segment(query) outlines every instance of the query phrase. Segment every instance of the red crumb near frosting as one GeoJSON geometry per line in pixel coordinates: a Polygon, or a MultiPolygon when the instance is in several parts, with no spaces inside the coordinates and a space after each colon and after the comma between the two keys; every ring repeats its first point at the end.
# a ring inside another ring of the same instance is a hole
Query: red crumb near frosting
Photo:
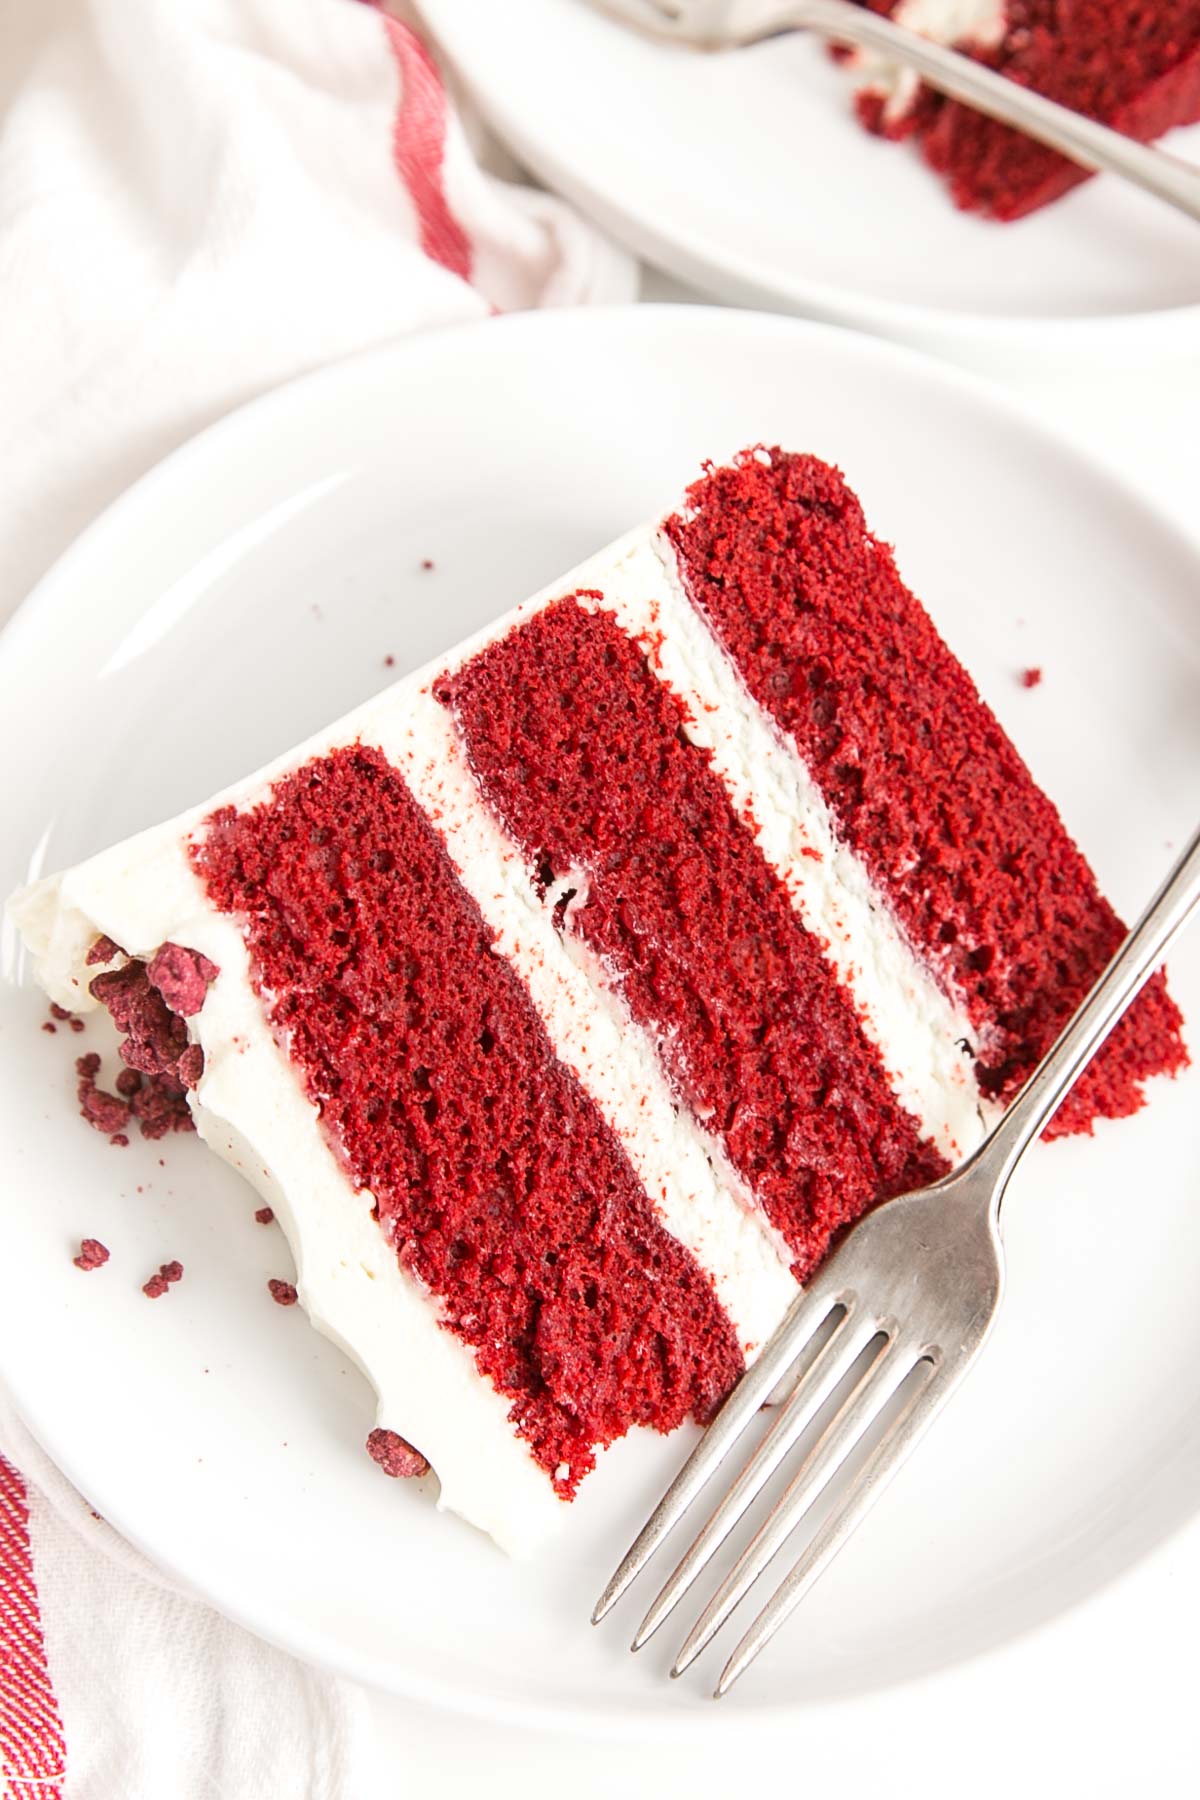
{"type": "Polygon", "coordinates": [[[109,962],[124,953],[112,938],[102,934],[92,944],[85,959],[86,965],[90,967],[109,962]]]}
{"type": "MultiPolygon", "coordinates": [[[[814,459],[774,452],[746,453],[730,468],[712,471],[689,491],[689,511],[666,522],[691,599],[711,625],[755,698],[793,743],[832,810],[840,835],[858,857],[938,982],[966,1011],[979,1039],[978,1077],[988,1095],[1009,1099],[1048,1048],[1122,940],[1125,931],[1055,809],[897,571],[891,551],[867,530],[861,506],[838,471],[814,459]]],[[[1145,1080],[1186,1066],[1180,1016],[1159,973],[1122,1020],[1053,1121],[1049,1135],[1091,1130],[1095,1117],[1128,1115],[1142,1105],[1145,1080]]]]}
{"type": "Polygon", "coordinates": [[[79,1254],[73,1258],[74,1266],[86,1272],[103,1266],[110,1259],[110,1252],[104,1244],[95,1238],[85,1238],[81,1241],[79,1254]]]}
{"type": "MultiPolygon", "coordinates": [[[[133,1116],[143,1137],[154,1141],[174,1131],[195,1129],[185,1093],[199,1082],[204,1064],[201,1046],[189,1044],[184,1016],[190,1016],[201,1008],[208,986],[220,971],[202,954],[171,943],[163,945],[148,964],[136,958],[94,977],[89,992],[106,1007],[123,1038],[119,1053],[126,1066],[115,1083],[125,1105],[124,1125],[133,1116]]],[[[103,1130],[120,1129],[100,1122],[95,1115],[100,1102],[113,1099],[95,1088],[94,1076],[100,1065],[96,1058],[87,1103],[81,1085],[80,1100],[85,1116],[103,1130]]],[[[106,961],[121,953],[111,940],[100,940],[107,952],[102,958],[89,955],[89,961],[106,961]]]]}
{"type": "Polygon", "coordinates": [[[41,1030],[46,1033],[52,1034],[56,1034],[57,1030],[56,1024],[49,1020],[41,1022],[41,1030]]]}
{"type": "Polygon", "coordinates": [[[366,1446],[368,1453],[387,1475],[394,1478],[413,1478],[422,1476],[428,1472],[429,1464],[426,1458],[402,1437],[390,1430],[376,1427],[367,1437],[366,1446]]]}
{"type": "Polygon", "coordinates": [[[112,1135],[109,1140],[110,1144],[114,1147],[128,1147],[130,1140],[127,1134],[120,1132],[112,1135]]]}
{"type": "Polygon", "coordinates": [[[160,1266],[159,1272],[165,1281],[172,1284],[181,1280],[184,1272],[182,1263],[177,1260],[173,1260],[160,1266]]]}
{"type": "Polygon", "coordinates": [[[90,992],[108,1011],[118,1029],[125,1035],[120,1050],[123,1061],[131,1068],[148,1075],[174,1072],[188,1041],[183,1020],[173,1013],[157,990],[150,984],[144,962],[132,959],[122,967],[95,977],[90,984],[90,992]]]}
{"type": "MultiPolygon", "coordinates": [[[[999,44],[971,52],[1010,79],[1145,142],[1177,126],[1200,120],[1200,9],[1193,0],[1061,0],[1006,0],[1004,36],[999,44]]],[[[1002,220],[1015,220],[1057,198],[1088,177],[1085,170],[1025,135],[922,87],[915,105],[890,121],[879,92],[864,91],[858,98],[858,113],[869,128],[895,138],[915,135],[929,164],[946,179],[955,203],[1002,220]]],[[[874,11],[893,13],[900,0],[868,0],[874,11]]]]}
{"type": "Polygon", "coordinates": [[[276,1303],[282,1306],[291,1306],[297,1303],[298,1297],[297,1290],[294,1284],[289,1281],[276,1278],[270,1278],[267,1284],[272,1297],[276,1303]]]}
{"type": "Polygon", "coordinates": [[[85,1021],[81,1018],[72,1015],[69,1021],[70,1029],[75,1033],[82,1033],[85,1029],[85,1021]]]}
{"type": "Polygon", "coordinates": [[[194,1130],[194,1122],[178,1081],[167,1075],[145,1077],[138,1093],[133,1099],[132,1109],[142,1136],[150,1140],[158,1140],[172,1132],[194,1130]]]}
{"type": "Polygon", "coordinates": [[[855,1010],[746,825],[735,814],[707,753],[687,738],[684,710],[608,612],[587,610],[572,597],[554,603],[486,649],[435,691],[452,708],[483,794],[526,854],[539,886],[578,880],[582,897],[560,910],[561,928],[580,934],[616,980],[635,1020],[649,1026],[677,1090],[696,1116],[720,1137],[732,1162],[792,1250],[799,1280],[820,1262],[834,1232],[879,1201],[934,1179],[949,1167],[893,1095],[883,1065],[855,1010]]]}
{"type": "Polygon", "coordinates": [[[171,1012],[185,1018],[195,1015],[203,1006],[208,987],[219,973],[217,966],[200,953],[169,942],[162,945],[146,968],[147,980],[158,992],[171,1012]]]}
{"type": "Polygon", "coordinates": [[[595,1461],[593,1450],[640,1423],[670,1430],[690,1413],[706,1414],[741,1370],[737,1341],[707,1276],[659,1223],[617,1139],[572,1072],[557,1060],[533,1003],[457,878],[445,848],[394,768],[372,747],[349,747],[315,760],[277,784],[268,803],[242,815],[227,808],[213,817],[193,856],[213,902],[239,919],[271,1024],[296,1066],[353,1181],[374,1194],[380,1227],[404,1268],[439,1298],[444,1325],[470,1347],[481,1371],[511,1403],[510,1419],[565,1498],[595,1461]]]}
{"type": "Polygon", "coordinates": [[[256,1221],[263,1225],[267,1225],[274,1221],[275,1216],[273,1210],[270,1206],[265,1206],[256,1210],[254,1216],[256,1221]]]}
{"type": "Polygon", "coordinates": [[[170,1285],[165,1275],[159,1272],[148,1279],[142,1286],[142,1292],[148,1297],[154,1299],[167,1293],[170,1285]]]}
{"type": "Polygon", "coordinates": [[[131,1119],[131,1107],[127,1100],[98,1088],[96,1078],[99,1073],[101,1058],[93,1052],[77,1058],[76,1065],[78,1081],[77,1094],[81,1115],[97,1130],[108,1134],[119,1133],[131,1119]]]}
{"type": "Polygon", "coordinates": [[[70,1020],[73,1016],[69,1010],[60,1006],[56,1003],[51,1002],[49,1008],[52,1018],[60,1022],[70,1020]]]}
{"type": "Polygon", "coordinates": [[[1039,667],[1028,667],[1022,671],[1020,679],[1022,686],[1027,689],[1035,688],[1041,684],[1043,677],[1043,670],[1039,667]]]}

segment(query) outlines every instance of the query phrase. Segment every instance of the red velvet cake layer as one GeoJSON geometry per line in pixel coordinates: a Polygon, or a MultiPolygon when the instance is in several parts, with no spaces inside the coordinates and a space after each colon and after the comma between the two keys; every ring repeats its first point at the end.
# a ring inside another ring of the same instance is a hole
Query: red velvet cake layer
{"type": "Polygon", "coordinates": [[[605,612],[595,613],[566,597],[483,651],[436,691],[453,710],[483,793],[524,853],[541,888],[579,876],[580,894],[559,918],[591,946],[618,983],[635,1020],[650,1028],[677,1089],[698,1118],[723,1141],[731,1160],[795,1253],[795,1272],[802,1280],[826,1251],[832,1233],[882,1199],[932,1179],[946,1166],[896,1099],[858,1016],[710,766],[709,755],[686,738],[681,704],[653,674],[643,653],[605,612]]]}
{"type": "Polygon", "coordinates": [[[708,1278],[660,1224],[615,1137],[572,1073],[558,1062],[527,993],[502,957],[426,818],[381,752],[357,746],[314,761],[276,785],[270,801],[252,811],[216,813],[193,858],[214,903],[242,921],[263,1006],[356,1183],[374,1194],[380,1225],[405,1266],[442,1299],[446,1325],[471,1347],[479,1367],[513,1404],[510,1418],[565,1496],[594,1463],[593,1449],[640,1423],[671,1430],[690,1412],[706,1414],[741,1371],[740,1351],[708,1278]]]}
{"type": "MultiPolygon", "coordinates": [[[[1193,0],[1016,0],[1006,0],[1006,36],[998,48],[978,52],[979,58],[1019,83],[1146,142],[1174,127],[1200,120],[1200,7],[1193,0]]],[[[1013,221],[1052,200],[1088,177],[1084,170],[1021,134],[923,87],[916,106],[893,126],[887,122],[879,95],[860,95],[859,112],[869,127],[892,136],[918,135],[928,163],[946,178],[957,205],[1013,221]]],[[[894,13],[900,0],[868,0],[875,11],[894,13]]]]}
{"type": "MultiPolygon", "coordinates": [[[[756,698],[793,742],[832,809],[839,834],[861,859],[914,947],[949,994],[964,1005],[979,1035],[977,1073],[985,1092],[1008,1099],[1044,1052],[1123,938],[1122,926],[1055,810],[897,572],[891,551],[868,533],[860,506],[839,472],[810,457],[775,452],[768,467],[753,453],[699,481],[689,492],[690,511],[667,522],[686,586],[756,698]]],[[[1095,1117],[1128,1115],[1141,1105],[1144,1079],[1185,1066],[1180,1016],[1158,975],[1131,1009],[1056,1117],[1052,1132],[1089,1131],[1095,1117]]]]}

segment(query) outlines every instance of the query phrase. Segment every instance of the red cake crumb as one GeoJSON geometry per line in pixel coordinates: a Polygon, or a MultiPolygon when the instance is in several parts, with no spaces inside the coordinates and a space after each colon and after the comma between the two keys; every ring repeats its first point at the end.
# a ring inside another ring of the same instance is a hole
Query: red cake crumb
{"type": "Polygon", "coordinates": [[[86,956],[86,966],[92,966],[110,962],[116,957],[124,953],[112,938],[102,934],[92,944],[86,956]]]}
{"type": "Polygon", "coordinates": [[[392,654],[388,654],[383,657],[383,666],[390,668],[395,666],[396,657],[392,654]]]}
{"type": "Polygon", "coordinates": [[[824,959],[820,943],[804,926],[746,824],[737,817],[708,754],[686,738],[681,707],[607,611],[588,611],[568,597],[487,648],[436,691],[452,708],[483,793],[526,855],[541,887],[582,868],[588,897],[563,918],[616,976],[634,1019],[650,1027],[675,1086],[693,1112],[721,1138],[731,1160],[792,1250],[797,1278],[803,1280],[825,1253],[833,1233],[880,1200],[925,1184],[949,1168],[892,1093],[879,1053],[867,1038],[854,1005],[824,959]]]}
{"type": "Polygon", "coordinates": [[[194,1015],[203,1006],[209,984],[218,976],[219,970],[211,961],[200,953],[169,942],[162,945],[147,967],[146,973],[150,984],[156,988],[171,1011],[185,1018],[194,1015]]]}
{"type": "Polygon", "coordinates": [[[76,1069],[78,1080],[77,1096],[82,1116],[96,1129],[107,1134],[119,1133],[131,1118],[131,1108],[126,1100],[100,1089],[95,1081],[100,1069],[100,1056],[93,1052],[76,1059],[76,1069]]]}
{"type": "Polygon", "coordinates": [[[130,1140],[127,1134],[120,1132],[112,1135],[109,1140],[111,1146],[116,1147],[128,1147],[130,1140]]]}
{"type": "Polygon", "coordinates": [[[1020,679],[1023,687],[1031,690],[1041,684],[1043,677],[1043,670],[1039,667],[1028,667],[1022,671],[1020,679]]]}
{"type": "Polygon", "coordinates": [[[69,1021],[70,1029],[75,1033],[82,1033],[85,1028],[85,1021],[81,1018],[72,1015],[69,1021]]]}
{"type": "Polygon", "coordinates": [[[265,1206],[256,1210],[254,1216],[257,1222],[263,1225],[267,1225],[274,1221],[275,1216],[273,1210],[270,1206],[265,1206]]]}
{"type": "MultiPolygon", "coordinates": [[[[971,52],[1010,79],[1144,142],[1160,136],[1173,127],[1200,119],[1200,9],[1193,0],[1005,0],[1005,36],[999,46],[971,52]]],[[[922,87],[914,108],[890,122],[879,94],[861,93],[857,109],[867,127],[893,137],[915,135],[929,164],[946,178],[955,203],[1002,220],[1018,219],[1088,179],[1087,171],[1017,131],[922,87]]],[[[867,0],[874,10],[892,13],[900,0],[867,0]]]]}
{"type": "Polygon", "coordinates": [[[186,1094],[204,1073],[201,1046],[189,1044],[183,1016],[195,1013],[203,1003],[207,987],[220,971],[202,954],[171,943],[162,946],[148,965],[137,958],[93,978],[89,991],[106,1007],[118,1029],[124,1034],[119,1053],[127,1067],[117,1079],[117,1088],[128,1102],[127,1114],[136,1118],[142,1136],[153,1141],[175,1131],[195,1129],[186,1094]]]}
{"type": "Polygon", "coordinates": [[[85,1238],[81,1241],[79,1254],[73,1258],[74,1266],[86,1272],[101,1267],[109,1260],[110,1252],[104,1244],[95,1238],[85,1238]]]}
{"type": "Polygon", "coordinates": [[[481,1372],[511,1401],[510,1419],[565,1498],[594,1462],[593,1448],[642,1423],[670,1429],[690,1413],[707,1414],[742,1367],[736,1339],[707,1276],[659,1223],[614,1134],[570,1070],[557,1060],[533,1004],[455,874],[447,852],[400,777],[378,750],[352,746],[315,760],[277,784],[268,803],[240,815],[228,808],[213,817],[193,859],[215,905],[237,916],[270,1017],[353,1180],[374,1194],[381,1229],[405,1268],[439,1298],[445,1327],[470,1346],[481,1372]]]}
{"type": "Polygon", "coordinates": [[[428,571],[432,571],[435,566],[433,559],[426,558],[421,561],[421,570],[428,571]]]}
{"type": "Polygon", "coordinates": [[[422,1476],[428,1472],[429,1464],[426,1458],[402,1437],[390,1430],[376,1427],[367,1437],[366,1446],[368,1453],[387,1475],[394,1478],[413,1478],[422,1476]]]}
{"type": "Polygon", "coordinates": [[[49,1008],[52,1018],[60,1022],[70,1020],[73,1016],[69,1010],[60,1006],[56,1003],[51,1002],[49,1008]]]}
{"type": "Polygon", "coordinates": [[[182,1085],[168,1075],[145,1077],[139,1090],[132,1100],[132,1109],[142,1136],[152,1141],[160,1139],[172,1132],[194,1130],[194,1124],[182,1085]]]}
{"type": "Polygon", "coordinates": [[[178,1260],[173,1260],[160,1266],[159,1272],[163,1279],[170,1284],[177,1282],[182,1279],[184,1271],[183,1266],[178,1260]]]}
{"type": "Polygon", "coordinates": [[[295,1285],[289,1281],[276,1278],[271,1278],[267,1284],[273,1299],[281,1306],[291,1306],[297,1303],[298,1297],[295,1285]]]}
{"type": "Polygon", "coordinates": [[[165,1275],[160,1272],[151,1277],[143,1284],[142,1291],[148,1298],[157,1298],[167,1293],[170,1285],[165,1275]]]}
{"type": "MultiPolygon", "coordinates": [[[[690,512],[666,522],[691,599],[712,626],[750,690],[794,744],[834,814],[839,833],[861,860],[940,985],[964,1008],[979,1037],[978,1079],[988,1095],[1009,1099],[1048,1048],[1123,939],[1124,929],[1056,811],[898,573],[890,549],[870,535],[858,501],[839,472],[814,457],[745,452],[733,467],[714,471],[689,491],[690,512]]],[[[1151,980],[1078,1083],[1050,1126],[1050,1135],[1090,1130],[1096,1116],[1126,1116],[1141,1106],[1145,1079],[1186,1066],[1180,1016],[1159,973],[1151,980]]]]}
{"type": "Polygon", "coordinates": [[[57,1030],[57,1026],[51,1021],[48,1020],[41,1023],[41,1030],[46,1033],[52,1034],[56,1034],[57,1030]]]}
{"type": "Polygon", "coordinates": [[[119,969],[101,974],[91,981],[90,991],[108,1010],[117,1028],[125,1035],[120,1051],[123,1061],[130,1067],[148,1075],[174,1072],[188,1041],[183,1020],[173,1013],[161,995],[150,983],[144,962],[134,959],[119,969]]]}

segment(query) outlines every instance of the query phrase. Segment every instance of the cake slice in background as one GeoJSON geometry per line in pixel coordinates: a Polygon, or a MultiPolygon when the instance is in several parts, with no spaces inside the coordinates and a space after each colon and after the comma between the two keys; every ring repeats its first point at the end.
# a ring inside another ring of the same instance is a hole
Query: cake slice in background
{"type": "MultiPolygon", "coordinates": [[[[934,1178],[970,1152],[1110,956],[1123,931],[1063,824],[876,539],[840,474],[814,458],[758,449],[702,476],[678,512],[625,538],[472,640],[230,791],[15,897],[11,911],[51,1000],[72,1011],[106,1006],[123,1038],[116,1095],[90,1057],[79,1088],[84,1114],[108,1132],[120,1106],[149,1135],[189,1121],[262,1192],[293,1245],[301,1303],[364,1369],[378,1392],[377,1460],[394,1473],[433,1464],[443,1501],[517,1553],[537,1547],[606,1445],[639,1424],[665,1431],[710,1412],[842,1230],[873,1205],[934,1178]]],[[[1159,976],[1143,993],[1055,1123],[1067,1131],[1137,1110],[1148,1078],[1185,1063],[1179,1016],[1159,976]]]]}
{"type": "MultiPolygon", "coordinates": [[[[862,0],[913,31],[971,54],[1011,79],[1137,139],[1151,141],[1177,126],[1200,121],[1200,8],[1191,0],[932,0],[862,0]]],[[[929,165],[944,177],[956,204],[1000,220],[1015,220],[1060,197],[1087,177],[1087,172],[1032,139],[922,85],[915,75],[862,52],[847,59],[861,80],[856,107],[867,127],[893,138],[915,136],[929,165]]]]}

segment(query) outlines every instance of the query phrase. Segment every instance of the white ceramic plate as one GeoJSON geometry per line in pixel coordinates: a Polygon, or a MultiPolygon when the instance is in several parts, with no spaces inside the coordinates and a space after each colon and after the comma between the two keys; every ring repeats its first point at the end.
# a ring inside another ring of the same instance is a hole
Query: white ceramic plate
{"type": "MultiPolygon", "coordinates": [[[[870,340],[763,315],[648,308],[512,319],[400,345],[287,388],[211,430],[134,489],[61,561],[0,641],[0,760],[8,786],[0,887],[71,860],[208,794],[371,693],[405,668],[425,660],[675,496],[703,459],[760,439],[813,450],[844,465],[866,506],[1127,912],[1144,900],[1191,821],[1200,772],[1198,560],[1150,510],[971,380],[870,340]],[[1032,692],[1017,677],[1034,662],[1046,676],[1032,692]]],[[[366,1385],[300,1315],[271,1304],[264,1279],[291,1273],[280,1236],[253,1223],[251,1193],[192,1138],[114,1150],[75,1117],[71,1059],[90,1038],[40,1032],[45,1010],[6,939],[0,1017],[0,1369],[31,1426],[103,1515],[224,1610],[300,1654],[396,1690],[511,1717],[649,1727],[697,1719],[706,1683],[664,1681],[666,1643],[629,1658],[630,1604],[601,1632],[586,1624],[593,1599],[685,1444],[640,1438],[607,1455],[546,1563],[518,1568],[414,1488],[382,1479],[360,1448],[373,1416],[366,1385]],[[151,1305],[139,1284],[168,1257],[185,1263],[184,1283],[151,1305]],[[111,1264],[86,1278],[70,1262],[82,1234],[109,1244],[111,1264]]],[[[792,1710],[810,1746],[847,1696],[878,1709],[899,1680],[923,1675],[936,1691],[957,1669],[959,1717],[985,1716],[1016,1639],[1096,1591],[1190,1520],[1200,1501],[1200,1110],[1194,1073],[1131,1122],[1033,1154],[1008,1204],[1011,1293],[994,1341],[965,1394],[726,1713],[757,1721],[792,1710]]],[[[1192,1019],[1200,1021],[1200,933],[1181,947],[1172,980],[1192,1019]]]]}
{"type": "MultiPolygon", "coordinates": [[[[851,79],[814,39],[798,34],[735,54],[713,57],[650,42],[575,0],[420,0],[437,39],[493,125],[539,178],[568,195],[646,258],[725,300],[817,315],[947,351],[986,355],[1166,352],[1194,342],[1200,321],[1200,239],[1196,224],[1113,178],[1094,181],[1026,220],[1002,226],[959,212],[914,148],[873,139],[853,118],[851,79]]],[[[1165,146],[1200,161],[1200,126],[1164,139],[1165,146]]]]}

